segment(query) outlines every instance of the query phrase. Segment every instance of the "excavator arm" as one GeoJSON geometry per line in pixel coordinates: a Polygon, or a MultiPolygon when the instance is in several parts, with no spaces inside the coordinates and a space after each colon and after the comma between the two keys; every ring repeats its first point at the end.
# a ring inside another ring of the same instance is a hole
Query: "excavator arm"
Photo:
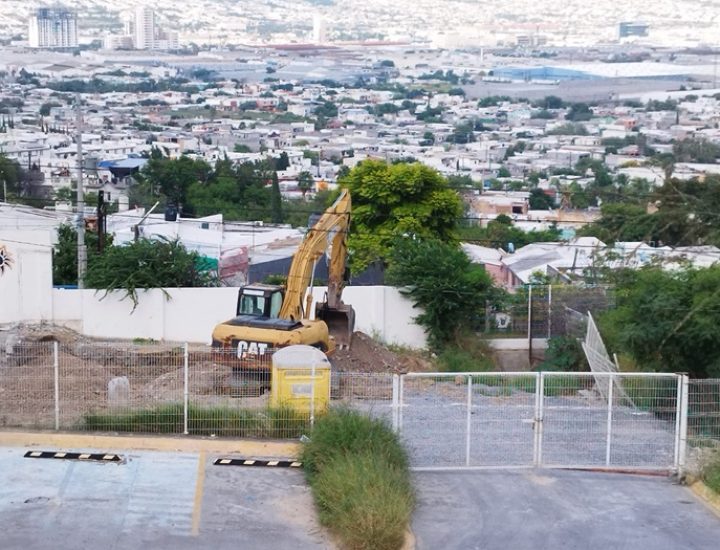
{"type": "Polygon", "coordinates": [[[354,311],[343,303],[341,298],[344,284],[347,255],[347,236],[350,223],[351,201],[349,191],[343,190],[338,198],[322,215],[315,225],[309,230],[294,257],[289,272],[285,296],[279,318],[297,321],[308,318],[312,297],[308,297],[307,305],[303,303],[314,272],[316,263],[326,251],[329,259],[328,292],[326,302],[319,303],[316,308],[316,316],[327,322],[331,333],[335,335],[338,341],[349,343],[354,323],[354,311]]]}

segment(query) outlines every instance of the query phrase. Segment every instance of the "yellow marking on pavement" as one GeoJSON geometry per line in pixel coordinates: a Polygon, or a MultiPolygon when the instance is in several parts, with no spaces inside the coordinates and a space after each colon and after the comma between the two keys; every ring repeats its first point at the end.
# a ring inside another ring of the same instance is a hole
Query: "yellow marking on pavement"
{"type": "Polygon", "coordinates": [[[244,463],[246,465],[252,465],[256,462],[253,460],[245,460],[244,463]]]}
{"type": "Polygon", "coordinates": [[[204,489],[206,455],[205,451],[201,451],[199,456],[198,463],[197,475],[192,518],[192,528],[191,532],[192,536],[198,536],[200,527],[202,501],[204,489]]]}
{"type": "Polygon", "coordinates": [[[230,464],[231,462],[231,460],[229,459],[222,459],[221,461],[220,459],[220,464],[230,464]]]}
{"type": "Polygon", "coordinates": [[[701,481],[696,481],[688,488],[709,508],[718,516],[720,517],[720,494],[716,493],[701,481]]]}
{"type": "Polygon", "coordinates": [[[31,456],[36,457],[38,457],[42,455],[42,452],[41,452],[36,451],[31,453],[31,456]]]}
{"type": "Polygon", "coordinates": [[[290,465],[290,467],[298,467],[302,466],[302,463],[300,462],[292,462],[290,465]]]}
{"type": "Polygon", "coordinates": [[[55,454],[55,458],[62,458],[66,456],[66,453],[62,452],[58,452],[56,453],[55,454]]]}
{"type": "Polygon", "coordinates": [[[280,461],[269,461],[267,465],[268,466],[277,466],[279,462],[280,461]]]}
{"type": "Polygon", "coordinates": [[[89,459],[91,455],[89,454],[81,454],[79,457],[79,459],[89,459]]]}
{"type": "Polygon", "coordinates": [[[0,436],[0,446],[27,448],[35,447],[69,449],[96,449],[104,451],[154,451],[195,453],[203,451],[209,454],[225,455],[258,456],[273,458],[297,457],[300,453],[300,443],[289,442],[206,438],[195,438],[184,436],[171,437],[141,436],[134,435],[120,436],[91,435],[87,434],[64,434],[41,432],[1,431],[0,436]]]}

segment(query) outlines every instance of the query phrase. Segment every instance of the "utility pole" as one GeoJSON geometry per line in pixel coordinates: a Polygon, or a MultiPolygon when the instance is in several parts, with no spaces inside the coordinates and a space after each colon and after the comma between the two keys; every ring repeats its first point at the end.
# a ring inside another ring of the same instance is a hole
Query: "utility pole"
{"type": "Polygon", "coordinates": [[[99,189],[98,193],[97,216],[97,223],[98,241],[97,248],[98,252],[103,253],[105,242],[106,220],[106,207],[104,199],[104,191],[99,189]]]}
{"type": "Polygon", "coordinates": [[[6,202],[7,204],[7,183],[5,179],[3,179],[3,202],[6,202]]]}
{"type": "Polygon", "coordinates": [[[84,289],[85,275],[87,267],[87,252],[85,242],[85,225],[84,212],[85,206],[83,180],[82,123],[81,98],[79,92],[76,95],[76,131],[77,153],[77,209],[78,219],[77,242],[78,276],[78,288],[84,289]]]}

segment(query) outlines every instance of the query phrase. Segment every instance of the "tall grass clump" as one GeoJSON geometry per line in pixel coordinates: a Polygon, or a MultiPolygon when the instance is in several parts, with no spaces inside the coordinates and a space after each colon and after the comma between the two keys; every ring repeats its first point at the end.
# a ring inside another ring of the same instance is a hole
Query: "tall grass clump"
{"type": "Polygon", "coordinates": [[[701,476],[702,481],[710,488],[717,493],[720,494],[720,450],[715,450],[711,457],[706,462],[702,469],[701,476]]]}
{"type": "Polygon", "coordinates": [[[402,546],[414,505],[414,496],[406,453],[392,429],[385,422],[345,409],[332,410],[317,420],[309,441],[303,446],[302,459],[319,512],[320,520],[340,539],[342,547],[351,550],[396,550],[402,546]]]}

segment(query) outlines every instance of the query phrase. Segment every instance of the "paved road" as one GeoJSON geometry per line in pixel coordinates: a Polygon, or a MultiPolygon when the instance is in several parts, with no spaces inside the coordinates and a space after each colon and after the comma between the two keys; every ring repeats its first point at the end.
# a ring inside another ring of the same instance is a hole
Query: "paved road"
{"type": "Polygon", "coordinates": [[[115,550],[146,548],[180,550],[205,548],[243,550],[267,549],[278,550],[324,549],[332,547],[323,532],[318,528],[310,494],[300,470],[213,466],[213,456],[207,456],[203,466],[200,454],[136,452],[121,453],[127,460],[121,464],[104,464],[48,459],[23,458],[24,449],[0,448],[0,547],[4,550],[38,550],[64,548],[103,548],[115,550]]]}
{"type": "Polygon", "coordinates": [[[664,478],[586,472],[542,470],[538,472],[423,472],[415,473],[420,505],[412,523],[418,550],[576,550],[713,550],[720,546],[720,520],[700,502],[687,488],[676,485],[664,478]]]}

